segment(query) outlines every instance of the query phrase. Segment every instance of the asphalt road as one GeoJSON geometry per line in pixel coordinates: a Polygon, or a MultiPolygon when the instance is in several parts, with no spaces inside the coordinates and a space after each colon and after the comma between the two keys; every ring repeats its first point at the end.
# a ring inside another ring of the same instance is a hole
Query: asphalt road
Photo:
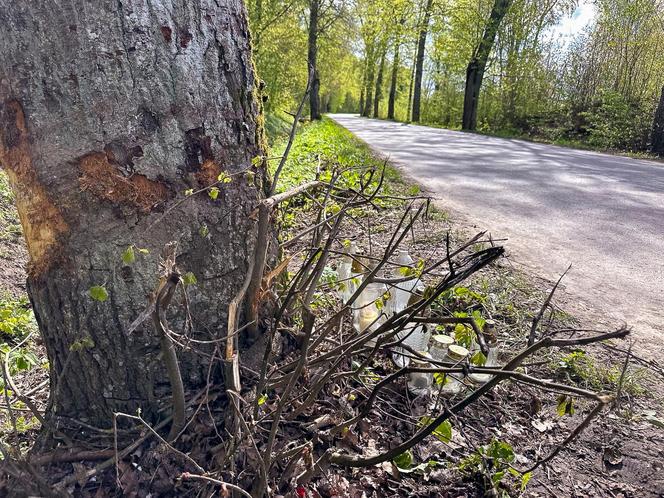
{"type": "Polygon", "coordinates": [[[443,208],[478,228],[489,230],[494,238],[509,238],[505,245],[513,260],[549,279],[556,280],[571,263],[573,267],[564,281],[564,303],[587,321],[585,325],[616,323],[631,324],[642,346],[659,346],[653,353],[660,355],[664,330],[664,164],[660,163],[509,139],[503,139],[440,129],[362,118],[352,115],[330,115],[338,122],[392,161],[437,198],[443,208]]]}

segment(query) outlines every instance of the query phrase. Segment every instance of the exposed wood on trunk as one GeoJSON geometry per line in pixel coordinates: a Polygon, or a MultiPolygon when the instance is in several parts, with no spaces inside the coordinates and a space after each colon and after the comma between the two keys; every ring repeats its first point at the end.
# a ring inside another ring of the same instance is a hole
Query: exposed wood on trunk
{"type": "MultiPolygon", "coordinates": [[[[158,276],[158,254],[169,241],[178,241],[177,266],[196,275],[198,283],[189,287],[193,337],[207,341],[226,336],[227,305],[241,284],[253,246],[251,212],[261,196],[264,171],[259,169],[253,186],[243,179],[222,185],[216,202],[204,194],[193,196],[169,210],[167,220],[155,224],[186,190],[206,187],[222,170],[232,174],[251,167],[251,159],[262,152],[262,140],[245,9],[240,0],[183,0],[165,4],[143,0],[99,1],[93,6],[87,1],[19,2],[0,0],[0,96],[0,160],[9,172],[17,198],[31,259],[28,289],[48,354],[52,385],[51,414],[71,416],[99,426],[110,426],[112,411],[132,413],[140,406],[146,417],[154,419],[160,406],[169,405],[170,384],[159,355],[160,339],[148,321],[131,334],[124,333],[145,308],[158,276]],[[129,266],[122,261],[122,252],[131,245],[151,251],[129,266]],[[99,303],[90,297],[89,288],[104,285],[109,299],[99,303]]],[[[188,351],[178,353],[184,382],[190,387],[205,381],[208,365],[205,356],[188,351]]],[[[168,311],[168,324],[180,332],[185,324],[183,308],[174,301],[168,311]]]]}
{"type": "Polygon", "coordinates": [[[466,81],[464,97],[464,104],[462,120],[462,128],[465,130],[475,130],[477,122],[477,111],[481,87],[488,59],[494,44],[497,32],[503,19],[510,7],[512,0],[495,0],[481,40],[479,45],[476,49],[468,65],[466,73],[466,81]]]}

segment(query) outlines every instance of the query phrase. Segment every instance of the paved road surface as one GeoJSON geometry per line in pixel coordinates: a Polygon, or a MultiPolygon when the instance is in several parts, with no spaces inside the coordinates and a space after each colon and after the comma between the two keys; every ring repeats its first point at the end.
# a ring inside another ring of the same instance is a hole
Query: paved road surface
{"type": "Polygon", "coordinates": [[[506,246],[513,259],[535,270],[539,274],[555,281],[571,262],[573,269],[564,280],[567,299],[584,318],[606,315],[610,320],[623,321],[633,326],[643,346],[658,346],[660,353],[664,328],[664,164],[566,148],[363,118],[351,115],[330,115],[334,119],[379,152],[387,156],[438,198],[445,209],[483,229],[489,229],[495,238],[507,237],[506,246]]]}

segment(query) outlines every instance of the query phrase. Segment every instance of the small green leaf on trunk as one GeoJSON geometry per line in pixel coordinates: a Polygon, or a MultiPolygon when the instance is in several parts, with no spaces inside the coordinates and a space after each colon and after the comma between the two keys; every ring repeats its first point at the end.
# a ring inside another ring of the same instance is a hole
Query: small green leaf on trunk
{"type": "Polygon", "coordinates": [[[109,296],[107,291],[104,286],[94,286],[89,289],[89,294],[92,299],[96,301],[103,302],[107,300],[109,296]]]}
{"type": "Polygon", "coordinates": [[[135,254],[134,247],[130,245],[123,253],[122,256],[122,261],[127,265],[133,264],[135,261],[135,254]]]}

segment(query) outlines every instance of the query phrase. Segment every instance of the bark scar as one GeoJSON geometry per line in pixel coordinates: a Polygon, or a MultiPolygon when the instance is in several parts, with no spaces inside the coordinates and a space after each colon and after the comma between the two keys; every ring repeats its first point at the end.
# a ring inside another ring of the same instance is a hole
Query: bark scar
{"type": "Polygon", "coordinates": [[[15,193],[16,204],[25,237],[30,259],[28,270],[31,276],[39,275],[46,271],[55,259],[54,255],[59,253],[56,249],[59,245],[59,238],[69,232],[69,228],[60,211],[56,206],[41,183],[33,166],[28,129],[22,104],[15,100],[9,100],[0,105],[0,163],[7,173],[11,186],[15,193]]]}
{"type": "Polygon", "coordinates": [[[79,158],[79,168],[80,172],[79,183],[81,190],[86,191],[97,197],[107,200],[116,205],[129,205],[137,208],[144,213],[148,213],[161,203],[169,199],[170,195],[169,189],[163,183],[148,179],[145,175],[135,174],[129,177],[125,177],[116,166],[113,157],[101,152],[92,152],[79,158]]]}

